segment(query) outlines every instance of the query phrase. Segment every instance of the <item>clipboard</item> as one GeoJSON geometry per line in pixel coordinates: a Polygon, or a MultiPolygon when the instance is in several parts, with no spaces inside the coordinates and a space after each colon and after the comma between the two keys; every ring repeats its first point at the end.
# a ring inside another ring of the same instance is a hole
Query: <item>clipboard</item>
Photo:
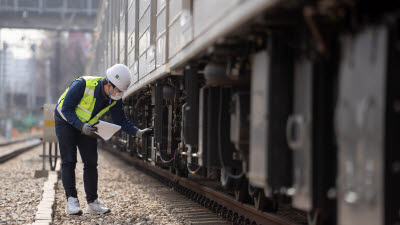
{"type": "Polygon", "coordinates": [[[121,129],[121,126],[107,122],[99,120],[99,123],[95,125],[96,129],[97,127],[98,129],[94,134],[93,136],[102,140],[108,141],[115,133],[121,129]]]}

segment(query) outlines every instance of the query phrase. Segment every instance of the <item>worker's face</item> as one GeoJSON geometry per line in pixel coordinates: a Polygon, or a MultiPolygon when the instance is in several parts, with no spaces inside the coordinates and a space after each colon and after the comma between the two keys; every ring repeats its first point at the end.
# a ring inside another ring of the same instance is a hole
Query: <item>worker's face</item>
{"type": "Polygon", "coordinates": [[[123,96],[123,92],[117,88],[114,88],[109,82],[108,84],[104,86],[104,90],[106,94],[107,94],[110,99],[110,104],[111,102],[111,100],[116,100],[114,101],[120,100],[123,96]]]}
{"type": "Polygon", "coordinates": [[[123,92],[117,88],[115,88],[114,92],[113,89],[114,89],[113,86],[109,83],[105,86],[106,90],[105,91],[107,94],[111,92],[112,91],[113,91],[111,95],[111,96],[115,96],[120,93],[123,92]]]}

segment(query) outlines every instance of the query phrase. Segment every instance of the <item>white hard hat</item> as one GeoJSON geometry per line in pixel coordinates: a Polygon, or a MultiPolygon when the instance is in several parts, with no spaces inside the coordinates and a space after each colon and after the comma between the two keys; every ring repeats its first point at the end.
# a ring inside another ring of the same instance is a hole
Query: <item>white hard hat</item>
{"type": "Polygon", "coordinates": [[[127,90],[130,84],[131,80],[131,73],[128,67],[122,64],[116,64],[106,70],[106,76],[109,81],[116,86],[119,90],[123,91],[127,90]]]}

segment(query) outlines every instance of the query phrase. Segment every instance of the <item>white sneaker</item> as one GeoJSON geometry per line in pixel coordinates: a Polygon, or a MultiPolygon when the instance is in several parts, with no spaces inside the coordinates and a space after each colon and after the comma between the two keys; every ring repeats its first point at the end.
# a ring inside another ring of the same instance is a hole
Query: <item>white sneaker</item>
{"type": "Polygon", "coordinates": [[[94,215],[99,215],[104,214],[110,212],[110,209],[103,205],[101,205],[97,198],[94,202],[87,204],[87,206],[86,213],[94,215]]]}
{"type": "Polygon", "coordinates": [[[70,215],[73,215],[82,214],[82,212],[80,208],[80,205],[78,199],[73,197],[69,197],[67,202],[66,209],[66,213],[70,215]]]}

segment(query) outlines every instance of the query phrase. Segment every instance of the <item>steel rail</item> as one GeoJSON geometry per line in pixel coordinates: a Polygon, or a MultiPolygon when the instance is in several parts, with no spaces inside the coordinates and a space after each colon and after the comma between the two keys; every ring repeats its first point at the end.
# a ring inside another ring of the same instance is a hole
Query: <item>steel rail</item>
{"type": "MultiPolygon", "coordinates": [[[[5,162],[27,151],[41,144],[43,142],[39,139],[35,139],[38,141],[34,141],[26,146],[24,146],[20,148],[4,152],[5,153],[0,153],[0,164],[5,162]]],[[[21,141],[17,141],[19,142],[14,142],[13,144],[20,142],[23,142],[21,141]]],[[[25,139],[25,141],[29,140],[31,139],[25,139]]],[[[34,138],[33,140],[35,140],[34,138]]]]}
{"type": "Polygon", "coordinates": [[[121,152],[114,149],[107,148],[103,148],[103,149],[117,156],[123,160],[127,162],[151,172],[168,180],[176,185],[179,185],[199,194],[215,202],[217,202],[225,207],[246,218],[249,219],[257,224],[274,225],[296,225],[273,214],[260,211],[249,205],[237,201],[232,197],[223,193],[217,191],[205,186],[199,184],[186,178],[180,177],[165,170],[143,161],[133,157],[126,152],[121,152]]]}
{"type": "Polygon", "coordinates": [[[26,138],[21,138],[9,141],[2,142],[0,143],[0,147],[14,144],[21,142],[30,140],[39,138],[41,136],[34,136],[26,138]]]}

